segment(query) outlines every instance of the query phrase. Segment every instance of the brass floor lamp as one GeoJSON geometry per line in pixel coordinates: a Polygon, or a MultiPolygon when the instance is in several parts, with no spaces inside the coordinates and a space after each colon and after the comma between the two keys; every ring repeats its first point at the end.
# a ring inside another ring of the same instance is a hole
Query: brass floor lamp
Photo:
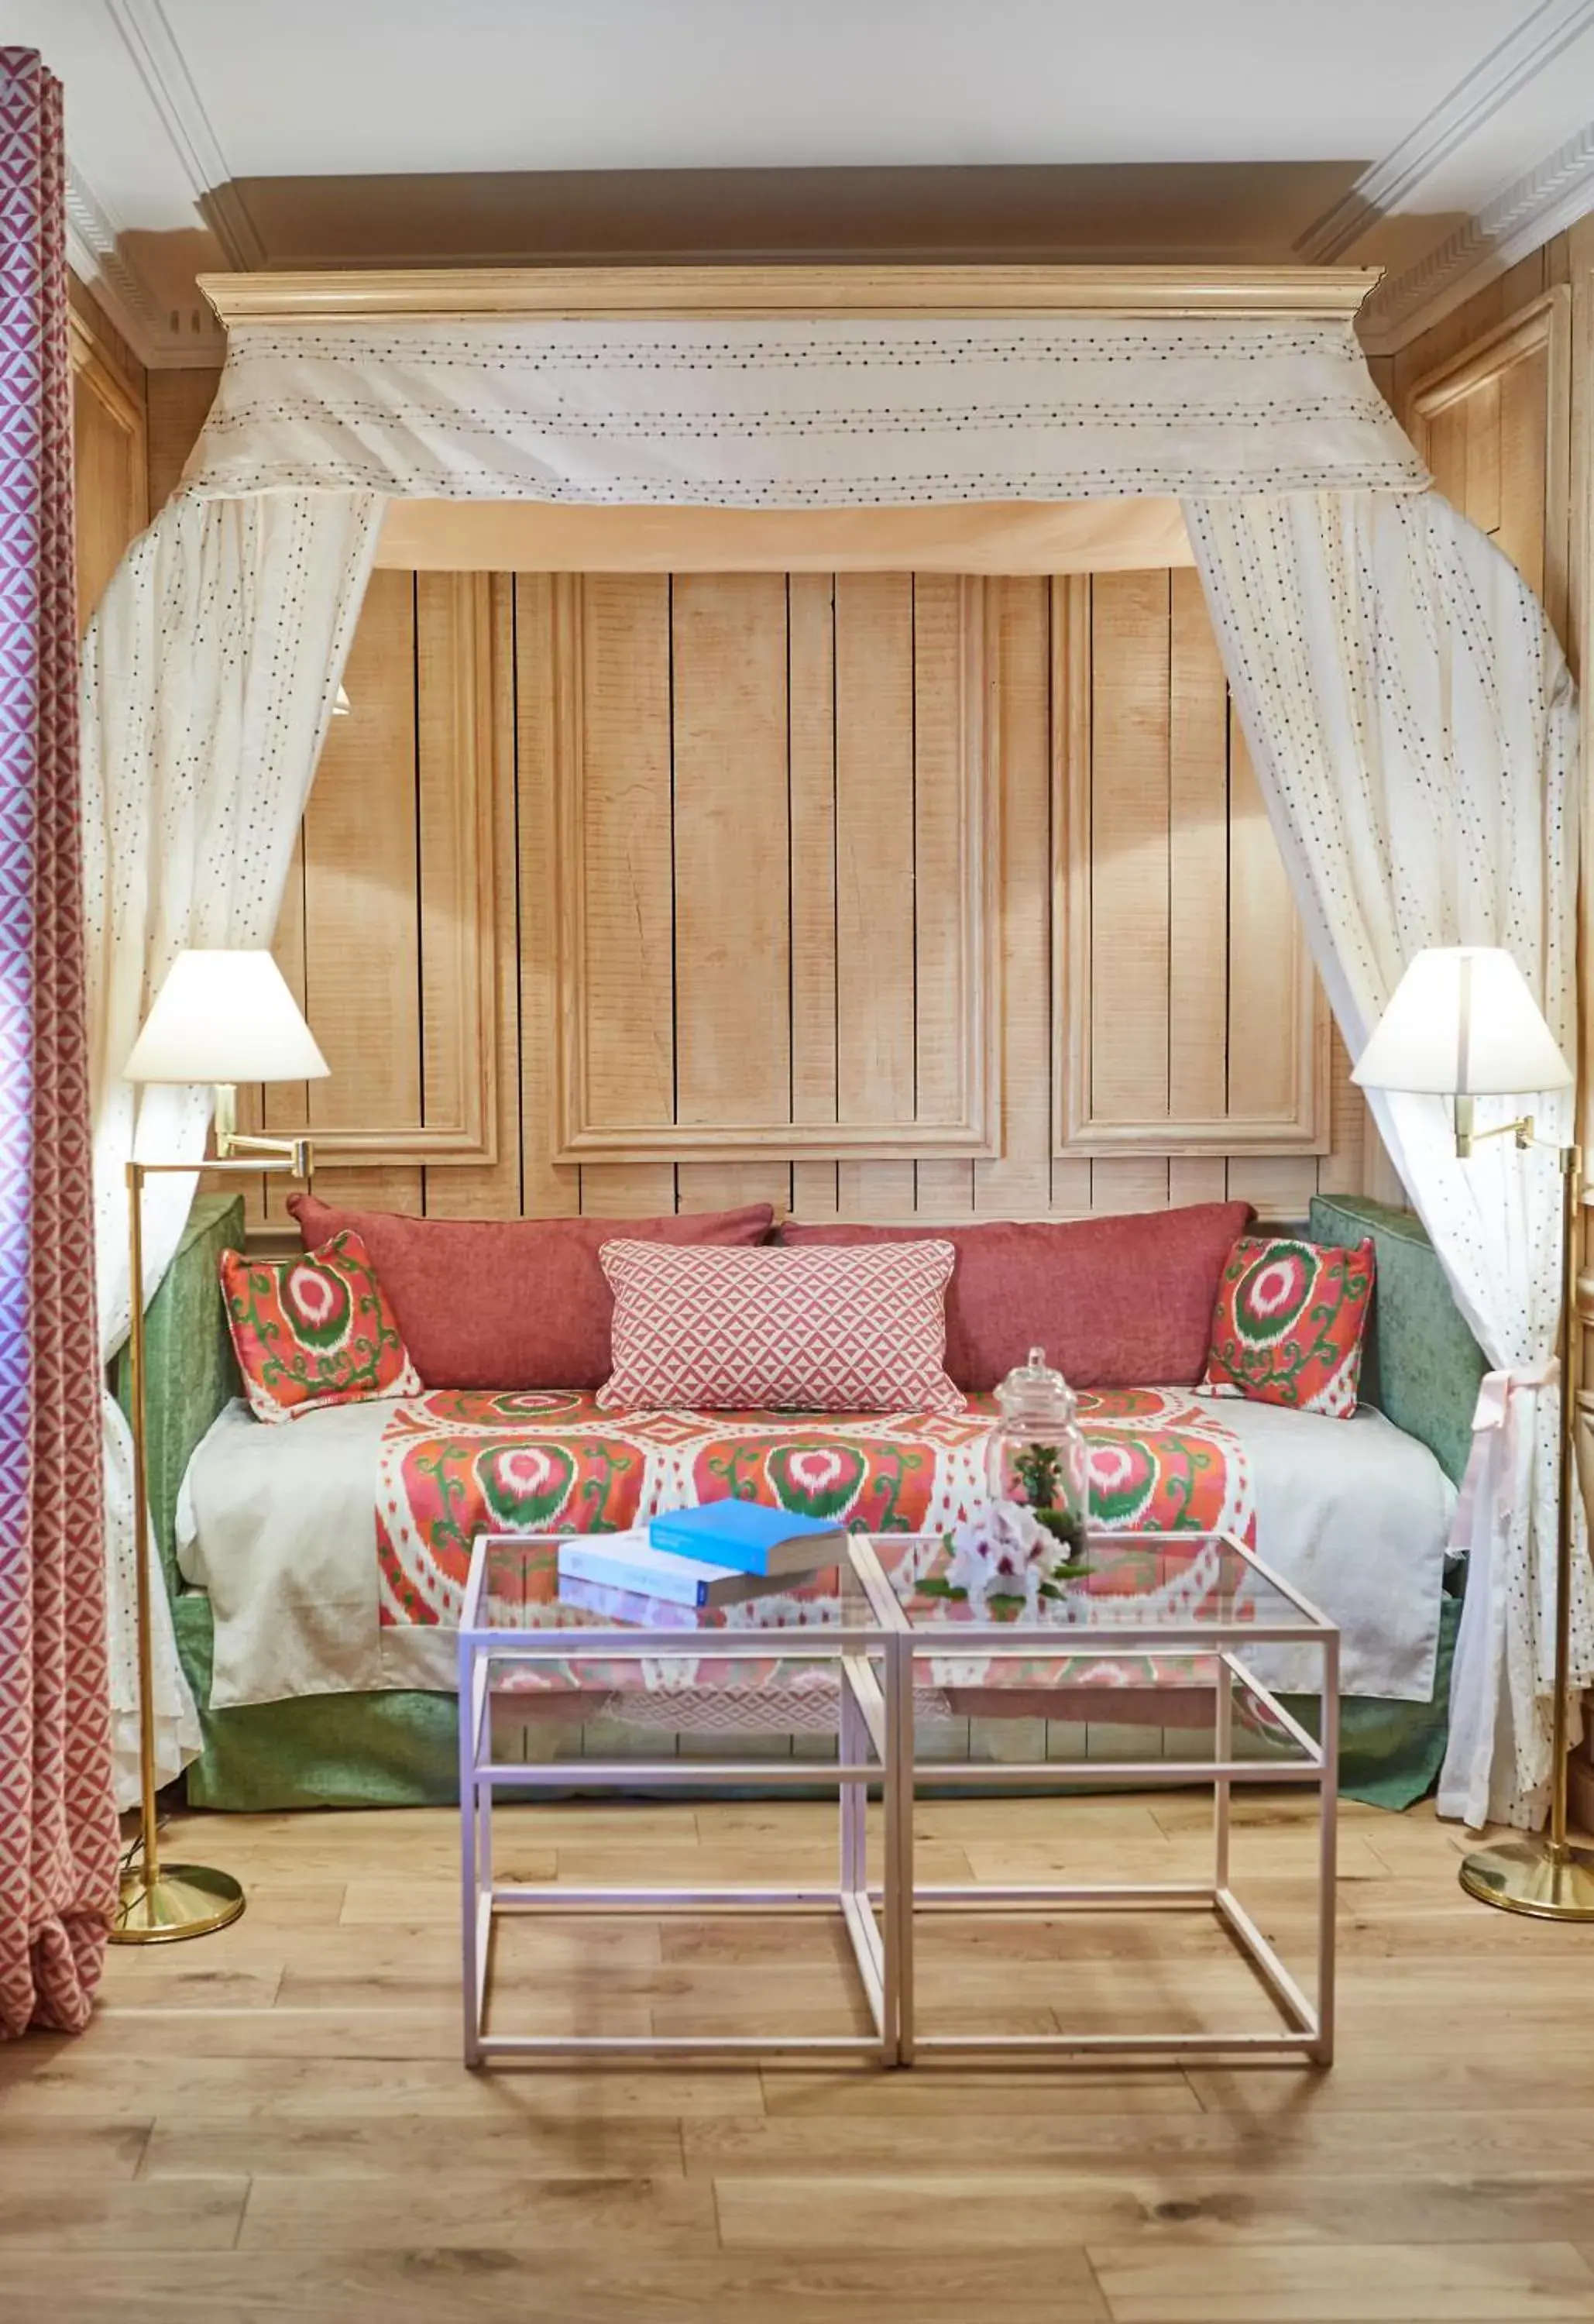
{"type": "MultiPolygon", "coordinates": [[[[123,1071],[133,1083],[215,1084],[214,1159],[202,1167],[230,1174],[280,1173],[308,1180],[312,1160],[309,1139],[242,1136],[236,1131],[235,1089],[239,1083],[319,1079],[329,1070],[270,953],[188,950],[178,955],[123,1071]]],[[[134,1483],[141,1784],[140,1837],[122,1873],[111,1941],[133,1944],[168,1942],[213,1932],[235,1920],[244,1908],[244,1892],[234,1876],[204,1866],[162,1864],[156,1808],[155,1720],[146,1412],[147,1371],[143,1305],[143,1193],[150,1176],[195,1174],[194,1163],[131,1160],[127,1166],[131,1304],[129,1342],[134,1483]]]]}
{"type": "MultiPolygon", "coordinates": [[[[1475,1099],[1481,1095],[1519,1095],[1574,1085],[1574,1075],[1509,954],[1483,946],[1424,950],[1411,962],[1351,1075],[1362,1086],[1451,1096],[1454,1100],[1456,1154],[1465,1160],[1483,1140],[1509,1135],[1520,1149],[1549,1143],[1537,1138],[1531,1114],[1479,1132],[1474,1126],[1475,1099]]],[[[1594,1922],[1594,1851],[1572,1846],[1566,1838],[1571,1591],[1578,1490],[1575,1295],[1582,1180],[1580,1150],[1575,1143],[1553,1148],[1561,1165],[1562,1213],[1562,1296],[1558,1345],[1561,1386],[1551,1801],[1546,1833],[1486,1846],[1466,1856],[1459,1876],[1464,1888],[1478,1900],[1529,1916],[1570,1922],[1594,1922]]]]}

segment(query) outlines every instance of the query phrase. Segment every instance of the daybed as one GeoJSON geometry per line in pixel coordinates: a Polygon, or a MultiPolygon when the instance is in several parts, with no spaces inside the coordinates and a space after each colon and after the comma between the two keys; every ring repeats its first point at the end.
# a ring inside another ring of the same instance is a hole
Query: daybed
{"type": "MultiPolygon", "coordinates": [[[[596,1416],[590,1391],[496,1394],[478,1387],[309,1414],[284,1426],[263,1427],[242,1404],[216,1278],[219,1251],[242,1240],[241,1206],[220,1197],[201,1199],[150,1317],[152,1499],[183,1663],[200,1707],[206,1748],[187,1776],[195,1803],[230,1809],[447,1802],[456,1785],[451,1593],[475,1527],[575,1530],[623,1522],[651,1506],[734,1488],[842,1513],[870,1530],[918,1532],[949,1523],[982,1468],[990,1397],[956,1420],[767,1415],[596,1416]]],[[[1375,1242],[1378,1274],[1358,1414],[1348,1421],[1243,1403],[1198,1404],[1188,1391],[1110,1389],[1084,1398],[1086,1426],[1143,1473],[1119,1521],[1252,1524],[1259,1552],[1340,1622],[1345,1636],[1342,1779],[1355,1795],[1400,1806],[1429,1788],[1441,1760],[1458,1600],[1445,1591],[1446,1539],[1483,1360],[1451,1304],[1432,1250],[1413,1218],[1362,1201],[1317,1199],[1308,1230],[1319,1243],[1375,1242]]],[[[1106,1685],[1099,1668],[1081,1693],[1075,1723],[1133,1724],[1155,1756],[1159,1716],[1179,1725],[1179,1706],[1106,1685]]],[[[594,1716],[525,1727],[519,1748],[577,1759],[617,1748],[612,1705],[594,1716]]],[[[977,1702],[954,1705],[957,1742],[1011,1757],[1009,1722],[981,1720],[977,1702]]],[[[703,1759],[709,1784],[716,1738],[688,1732],[666,1747],[703,1759]]],[[[1079,1733],[1049,1738],[1055,1756],[1083,1757],[1079,1733]]],[[[1316,1703],[1290,1698],[1310,1722],[1316,1703]]]]}

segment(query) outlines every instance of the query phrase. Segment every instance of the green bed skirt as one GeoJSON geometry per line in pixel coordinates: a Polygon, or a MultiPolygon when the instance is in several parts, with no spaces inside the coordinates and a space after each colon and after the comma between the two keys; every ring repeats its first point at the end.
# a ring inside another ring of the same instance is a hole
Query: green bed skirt
{"type": "MultiPolygon", "coordinates": [[[[457,1798],[456,1699],[439,1692],[394,1691],[310,1697],[219,1711],[201,1711],[205,1753],[187,1772],[190,1803],[221,1811],[260,1812],[308,1808],[452,1805],[457,1798]]],[[[1404,1809],[1427,1794],[1436,1781],[1446,1741],[1448,1696],[1460,1600],[1443,1600],[1434,1693],[1430,1703],[1402,1703],[1348,1696],[1341,1702],[1341,1785],[1344,1796],[1390,1810],[1404,1809]]],[[[210,1609],[203,1596],[179,1600],[178,1618],[184,1659],[202,1705],[209,1693],[210,1609]]],[[[1314,1733],[1319,1720],[1316,1696],[1285,1696],[1285,1706],[1314,1733]]],[[[708,1757],[702,1762],[703,1793],[725,1794],[708,1757]]],[[[580,1761],[571,1760],[569,1792],[581,1792],[580,1761]]],[[[925,1789],[935,1790],[933,1761],[924,1766],[925,1789]]],[[[1068,1789],[1066,1761],[1059,1761],[1058,1790],[1068,1789]]],[[[739,1796],[757,1795],[756,1786],[738,1785],[739,1796]]],[[[1000,1763],[992,1760],[992,1780],[1000,1781],[1000,1763]]]]}

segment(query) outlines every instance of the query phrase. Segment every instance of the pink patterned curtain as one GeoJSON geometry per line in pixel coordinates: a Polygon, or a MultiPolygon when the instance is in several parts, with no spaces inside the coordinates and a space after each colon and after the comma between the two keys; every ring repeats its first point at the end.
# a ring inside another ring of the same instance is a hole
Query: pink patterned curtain
{"type": "Polygon", "coordinates": [[[72,456],[60,89],[32,51],[0,48],[0,2036],[41,2024],[78,2031],[88,2021],[115,1899],[117,1834],[110,1792],[100,1433],[87,1058],[73,553],[72,456]]]}

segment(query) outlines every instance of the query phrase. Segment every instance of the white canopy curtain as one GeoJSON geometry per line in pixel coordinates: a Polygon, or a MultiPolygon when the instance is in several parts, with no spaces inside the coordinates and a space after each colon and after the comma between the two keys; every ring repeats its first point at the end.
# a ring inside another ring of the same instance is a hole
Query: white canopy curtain
{"type": "MultiPolygon", "coordinates": [[[[1579,816],[1579,727],[1573,683],[1538,602],[1502,552],[1433,493],[1402,498],[1367,494],[1245,497],[1193,504],[1186,516],[1232,685],[1323,982],[1352,1056],[1359,1053],[1413,954],[1428,945],[1502,945],[1517,959],[1565,1055],[1577,1056],[1574,914],[1579,816]]],[[[1377,1124],[1475,1333],[1497,1374],[1481,1412],[1457,1538],[1470,1558],[1439,1806],[1444,1814],[1536,1824],[1548,1804],[1560,1384],[1553,1365],[1561,1290],[1559,1167],[1553,1153],[1494,1143],[1460,1163],[1444,1101],[1369,1091],[1377,1124]]],[[[1594,1676],[1594,1597],[1585,1554],[1574,1563],[1572,1675],[1582,1685],[1594,1676]]],[[[1555,1091],[1530,1101],[1541,1137],[1559,1145],[1574,1135],[1571,1094],[1555,1091]]],[[[1522,1109],[1497,1102],[1501,1120],[1522,1109]]]]}
{"type": "MultiPolygon", "coordinates": [[[[132,549],[90,625],[83,653],[83,784],[97,1295],[103,1359],[107,1361],[127,1336],[130,1305],[126,1161],[199,1159],[205,1152],[211,1093],[152,1086],[137,1093],[121,1073],[148,1004],[180,948],[267,945],[275,928],[298,825],[331,710],[374,547],[379,505],[368,495],[302,491],[236,501],[175,500],[132,549]]],[[[139,1764],[131,1434],[120,1408],[104,1397],[110,1665],[117,1804],[136,1803],[139,1764]]],[[[170,1781],[201,1748],[197,1713],[176,1653],[165,1588],[154,1588],[158,1780],[170,1781]]],[[[173,1175],[146,1182],[146,1302],[171,1261],[192,1200],[195,1180],[173,1175]]]]}
{"type": "MultiPolygon", "coordinates": [[[[466,278],[408,278],[401,310],[425,298],[454,318],[231,320],[228,366],[186,480],[189,504],[321,493],[456,501],[540,501],[580,507],[816,510],[1177,496],[1200,523],[1216,509],[1304,494],[1383,508],[1422,493],[1429,479],[1369,379],[1350,320],[1356,296],[1321,274],[1289,294],[1305,312],[959,318],[935,315],[569,320],[472,310],[466,278]]],[[[114,1087],[119,1056],[175,937],[144,906],[130,912],[116,963],[115,1031],[109,978],[102,988],[105,1120],[127,1103],[114,1087]]],[[[125,768],[109,739],[109,684],[90,697],[87,724],[108,798],[127,787],[146,833],[182,738],[168,730],[125,768]]],[[[151,699],[155,639],[191,626],[176,564],[113,584],[116,621],[152,641],[134,688],[151,699]]],[[[325,710],[359,591],[355,575],[335,622],[295,620],[281,639],[298,685],[325,710]]],[[[1526,1259],[1506,1215],[1525,1195],[1503,1155],[1482,1184],[1479,1217],[1525,1305],[1526,1259]]],[[[1552,878],[1521,930],[1527,968],[1541,953],[1562,958],[1572,899],[1552,878]]],[[[1455,657],[1489,660],[1497,601],[1453,623],[1455,657]]],[[[242,687],[245,665],[203,646],[216,699],[242,687]]],[[[1258,751],[1284,827],[1311,810],[1258,751]]],[[[1276,658],[1281,685],[1294,683],[1282,642],[1258,622],[1247,632],[1251,658],[1276,658]]],[[[286,854],[298,807],[284,785],[271,808],[272,841],[286,854]]],[[[280,881],[260,886],[253,929],[268,929],[280,881]]],[[[1341,978],[1329,984],[1354,1048],[1368,1019],[1344,1012],[1341,978]]],[[[1236,627],[1223,631],[1231,677],[1245,701],[1236,627]]],[[[1325,965],[1338,955],[1338,927],[1320,944],[1325,965]]],[[[305,736],[307,779],[320,730],[305,736]]],[[[240,303],[263,292],[240,277],[240,303]]],[[[1291,856],[1303,907],[1313,900],[1291,856]]],[[[1208,574],[1220,620],[1225,593],[1208,574]]]]}

